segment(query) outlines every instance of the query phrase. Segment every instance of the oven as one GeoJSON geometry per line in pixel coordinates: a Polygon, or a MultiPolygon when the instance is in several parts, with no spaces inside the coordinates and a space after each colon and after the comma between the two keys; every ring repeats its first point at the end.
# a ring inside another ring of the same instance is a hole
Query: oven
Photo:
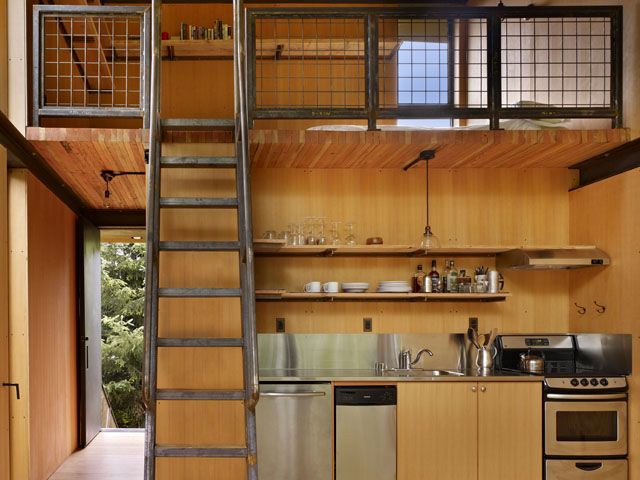
{"type": "Polygon", "coordinates": [[[571,393],[548,393],[544,402],[545,434],[545,454],[549,456],[588,457],[592,456],[603,457],[627,456],[627,393],[597,393],[591,394],[571,393]]]}

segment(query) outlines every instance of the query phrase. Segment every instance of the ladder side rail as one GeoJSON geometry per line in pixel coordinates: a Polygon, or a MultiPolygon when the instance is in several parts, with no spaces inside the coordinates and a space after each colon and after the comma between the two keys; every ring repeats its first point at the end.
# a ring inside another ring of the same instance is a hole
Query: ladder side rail
{"type": "Polygon", "coordinates": [[[242,327],[244,342],[244,360],[245,416],[245,434],[247,445],[247,480],[258,480],[255,409],[259,396],[255,302],[255,285],[250,183],[250,170],[247,91],[247,63],[245,11],[242,0],[233,0],[234,32],[234,107],[236,124],[235,137],[237,164],[236,172],[238,203],[238,233],[240,244],[240,274],[242,297],[241,303],[242,327]]]}
{"type": "Polygon", "coordinates": [[[145,431],[145,455],[144,476],[145,480],[155,480],[156,407],[158,307],[160,218],[161,144],[160,110],[161,86],[161,50],[160,35],[161,0],[152,0],[151,15],[151,62],[149,112],[149,161],[147,177],[146,261],[144,337],[145,341],[143,388],[143,400],[146,408],[145,431]]]}

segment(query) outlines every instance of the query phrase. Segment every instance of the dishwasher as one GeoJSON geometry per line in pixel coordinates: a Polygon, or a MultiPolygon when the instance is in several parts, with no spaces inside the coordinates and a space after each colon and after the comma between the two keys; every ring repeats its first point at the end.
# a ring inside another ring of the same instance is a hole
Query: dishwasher
{"type": "Polygon", "coordinates": [[[335,480],[396,480],[396,414],[397,394],[395,386],[365,386],[361,387],[335,387],[335,480]]]}
{"type": "Polygon", "coordinates": [[[260,383],[260,398],[256,408],[256,421],[258,470],[259,480],[327,480],[332,478],[333,409],[332,386],[328,383],[260,383]]]}

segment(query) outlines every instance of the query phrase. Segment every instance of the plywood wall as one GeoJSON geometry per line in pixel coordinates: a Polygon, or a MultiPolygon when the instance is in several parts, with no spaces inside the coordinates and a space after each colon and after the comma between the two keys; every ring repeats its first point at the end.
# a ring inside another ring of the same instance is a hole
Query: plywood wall
{"type": "Polygon", "coordinates": [[[640,168],[625,173],[572,192],[570,196],[571,241],[595,243],[611,256],[611,264],[608,268],[578,270],[570,274],[570,327],[573,332],[589,332],[630,333],[633,337],[633,367],[634,375],[630,377],[629,428],[630,480],[640,480],[640,444],[637,440],[640,433],[640,326],[638,319],[640,308],[640,298],[638,294],[637,281],[640,263],[640,207],[637,200],[640,195],[640,168]],[[574,302],[588,309],[584,315],[579,314],[574,302]],[[598,313],[595,302],[606,307],[605,313],[598,313]]]}
{"type": "MultiPolygon", "coordinates": [[[[289,223],[300,221],[309,216],[321,216],[335,220],[356,222],[356,234],[360,244],[369,236],[381,236],[387,244],[418,244],[425,223],[424,168],[406,172],[391,170],[357,170],[252,169],[254,236],[259,237],[267,230],[284,230],[289,223]]],[[[568,192],[573,176],[567,169],[514,170],[459,169],[455,170],[432,170],[430,186],[431,226],[444,245],[563,245],[569,242],[568,192]]],[[[479,316],[482,328],[499,327],[503,332],[564,331],[568,326],[568,277],[566,272],[511,272],[505,272],[506,288],[514,295],[503,303],[257,303],[259,332],[275,331],[275,317],[284,317],[289,332],[362,332],[362,317],[372,317],[374,332],[459,332],[466,329],[469,316],[479,316]]],[[[282,288],[298,292],[307,281],[368,281],[374,289],[379,281],[409,279],[420,262],[427,268],[431,262],[424,259],[361,258],[256,258],[256,283],[258,288],[282,288]]],[[[456,258],[458,268],[471,269],[479,265],[494,266],[493,258],[456,258]]],[[[442,272],[445,258],[438,258],[437,267],[442,272]]]]}
{"type": "Polygon", "coordinates": [[[49,477],[77,447],[76,308],[77,303],[76,288],[75,215],[29,173],[22,171],[11,171],[10,189],[11,197],[10,233],[11,237],[10,272],[11,298],[10,305],[11,339],[11,376],[21,383],[21,401],[12,401],[11,449],[12,455],[12,478],[18,480],[38,480],[49,477]]]}

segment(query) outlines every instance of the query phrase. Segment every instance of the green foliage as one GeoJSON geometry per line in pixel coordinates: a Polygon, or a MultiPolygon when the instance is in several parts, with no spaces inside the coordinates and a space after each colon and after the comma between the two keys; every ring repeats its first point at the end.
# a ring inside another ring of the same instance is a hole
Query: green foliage
{"type": "Polygon", "coordinates": [[[145,269],[145,244],[103,244],[101,253],[102,261],[102,316],[111,317],[122,316],[126,321],[131,320],[134,328],[142,326],[144,317],[144,291],[145,269]]]}
{"type": "Polygon", "coordinates": [[[144,338],[143,334],[144,302],[145,244],[102,244],[102,369],[103,383],[116,421],[119,427],[139,428],[144,426],[144,408],[141,397],[144,338]]]}

